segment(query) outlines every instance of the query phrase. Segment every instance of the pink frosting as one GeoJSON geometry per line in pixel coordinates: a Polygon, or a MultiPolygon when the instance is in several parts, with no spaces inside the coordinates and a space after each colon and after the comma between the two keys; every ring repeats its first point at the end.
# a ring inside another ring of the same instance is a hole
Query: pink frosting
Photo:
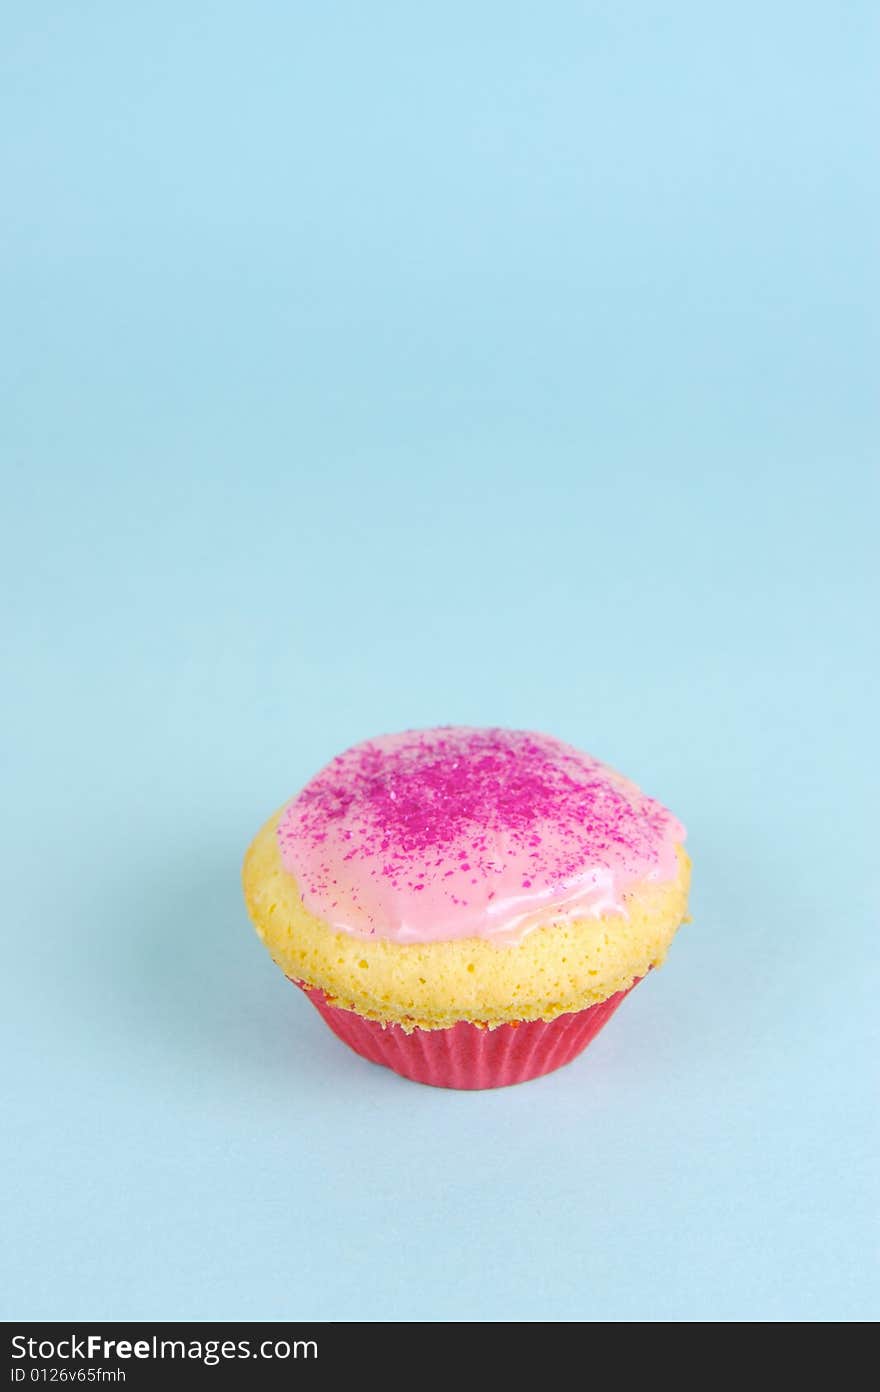
{"type": "Polygon", "coordinates": [[[362,938],[378,937],[408,943],[477,937],[512,945],[540,924],[626,911],[625,893],[637,882],[667,882],[677,875],[676,845],[684,840],[685,829],[666,809],[598,760],[546,735],[495,728],[444,727],[370,739],[335,758],[284,808],[277,831],[283,866],[296,879],[305,907],[332,927],[362,938]]]}

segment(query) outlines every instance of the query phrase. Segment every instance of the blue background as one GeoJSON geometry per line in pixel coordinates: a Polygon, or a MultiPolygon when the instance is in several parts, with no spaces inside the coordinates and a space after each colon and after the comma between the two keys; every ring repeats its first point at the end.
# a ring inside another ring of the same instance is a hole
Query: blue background
{"type": "Polygon", "coordinates": [[[2,376],[4,868],[10,1205],[3,1310],[7,1317],[840,1320],[878,1315],[874,965],[876,930],[876,465],[878,10],[872,3],[609,3],[45,4],[6,4],[0,68],[2,376]],[[377,732],[442,722],[499,723],[549,730],[620,766],[687,821],[695,867],[693,919],[658,972],[575,1066],[521,1089],[465,1096],[417,1088],[348,1054],[273,966],[248,926],[237,878],[244,847],[263,819],[342,746],[377,732]]]}

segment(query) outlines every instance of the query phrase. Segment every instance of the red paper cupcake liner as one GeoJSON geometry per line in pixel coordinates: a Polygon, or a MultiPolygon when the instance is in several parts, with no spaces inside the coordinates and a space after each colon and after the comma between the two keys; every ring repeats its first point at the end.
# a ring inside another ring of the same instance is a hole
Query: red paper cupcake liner
{"type": "Polygon", "coordinates": [[[546,1074],[574,1060],[609,1020],[627,994],[639,983],[579,1012],[563,1014],[552,1021],[513,1022],[492,1029],[462,1021],[447,1029],[406,1031],[396,1023],[383,1024],[332,1004],[323,991],[296,980],[333,1032],[356,1053],[415,1082],[443,1088],[474,1090],[511,1086],[546,1074]]]}

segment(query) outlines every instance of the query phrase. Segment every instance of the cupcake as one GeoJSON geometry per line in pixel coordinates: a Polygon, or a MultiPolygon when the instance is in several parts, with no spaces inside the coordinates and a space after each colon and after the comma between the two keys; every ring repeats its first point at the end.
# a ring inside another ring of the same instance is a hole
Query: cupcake
{"type": "Polygon", "coordinates": [[[497,728],[443,727],[369,739],[338,756],[263,826],[247,852],[243,875],[246,904],[260,937],[287,977],[305,992],[335,1034],[357,1053],[414,1081],[450,1088],[477,1089],[509,1085],[545,1074],[576,1058],[647,972],[662,963],[676,930],[686,917],[690,862],[683,848],[684,828],[669,811],[599,760],[547,735],[497,728]]]}

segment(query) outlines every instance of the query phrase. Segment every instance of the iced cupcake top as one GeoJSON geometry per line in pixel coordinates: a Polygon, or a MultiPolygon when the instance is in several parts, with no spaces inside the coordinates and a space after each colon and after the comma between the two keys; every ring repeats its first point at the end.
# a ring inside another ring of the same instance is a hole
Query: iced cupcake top
{"type": "Polygon", "coordinates": [[[678,873],[676,847],[685,837],[684,828],[671,813],[614,770],[550,736],[497,728],[442,727],[376,738],[354,746],[327,765],[285,808],[276,829],[283,866],[296,880],[305,907],[331,927],[362,938],[385,938],[403,944],[475,937],[513,945],[537,925],[626,911],[625,894],[634,883],[671,881],[678,873]]]}

